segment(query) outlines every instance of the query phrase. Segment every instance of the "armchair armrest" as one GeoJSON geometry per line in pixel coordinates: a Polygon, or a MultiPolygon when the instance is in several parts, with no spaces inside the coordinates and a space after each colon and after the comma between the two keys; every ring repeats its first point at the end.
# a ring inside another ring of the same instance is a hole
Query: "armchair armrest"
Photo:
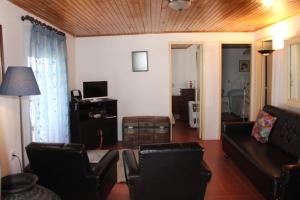
{"type": "Polygon", "coordinates": [[[210,169],[204,160],[201,161],[202,167],[203,172],[202,172],[205,176],[207,178],[206,181],[209,182],[211,178],[212,174],[210,169]]]}
{"type": "Polygon", "coordinates": [[[139,177],[139,170],[135,156],[133,151],[131,150],[125,150],[122,155],[123,159],[125,173],[126,179],[128,183],[132,183],[133,180],[139,177]]]}
{"type": "Polygon", "coordinates": [[[250,135],[255,122],[251,121],[252,122],[223,122],[222,125],[222,134],[246,134],[250,135]]]}
{"type": "Polygon", "coordinates": [[[28,173],[33,173],[33,171],[30,166],[30,164],[29,164],[26,166],[25,167],[23,170],[23,172],[28,173]]]}
{"type": "Polygon", "coordinates": [[[117,162],[119,159],[119,154],[117,150],[112,150],[105,154],[105,155],[93,168],[94,173],[99,177],[103,177],[113,164],[117,164],[117,162]]]}

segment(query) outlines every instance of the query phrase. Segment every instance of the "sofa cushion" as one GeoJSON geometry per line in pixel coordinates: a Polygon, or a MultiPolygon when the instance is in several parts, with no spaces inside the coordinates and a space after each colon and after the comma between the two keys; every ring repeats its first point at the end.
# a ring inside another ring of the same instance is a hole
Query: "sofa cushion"
{"type": "Polygon", "coordinates": [[[273,146],[278,148],[289,155],[296,159],[300,158],[300,150],[299,146],[300,142],[300,115],[290,112],[271,106],[265,106],[264,111],[277,118],[276,122],[270,134],[269,141],[269,143],[273,146]]]}
{"type": "Polygon", "coordinates": [[[258,168],[270,177],[275,178],[280,177],[281,169],[282,165],[287,164],[296,163],[297,161],[289,157],[283,152],[276,148],[270,145],[257,142],[253,137],[249,137],[249,135],[245,134],[237,134],[227,133],[222,135],[225,139],[233,145],[238,150],[250,161],[258,168]]]}
{"type": "Polygon", "coordinates": [[[254,126],[252,132],[252,136],[258,141],[262,143],[264,143],[268,142],[269,136],[269,135],[276,120],[276,117],[274,117],[267,113],[263,111],[260,111],[258,115],[254,126]]]}

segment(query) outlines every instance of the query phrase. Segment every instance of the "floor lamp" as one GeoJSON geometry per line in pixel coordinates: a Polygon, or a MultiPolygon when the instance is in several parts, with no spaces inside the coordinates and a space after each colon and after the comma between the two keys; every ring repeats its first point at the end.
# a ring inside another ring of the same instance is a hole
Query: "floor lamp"
{"type": "Polygon", "coordinates": [[[20,124],[21,142],[22,164],[23,169],[25,168],[24,145],[23,127],[22,118],[22,99],[21,101],[22,96],[39,95],[40,91],[34,75],[31,67],[18,67],[12,66],[14,67],[8,67],[4,76],[4,79],[1,85],[0,90],[0,95],[14,96],[18,96],[19,97],[20,119],[20,124]]]}
{"type": "Polygon", "coordinates": [[[265,58],[265,105],[267,105],[267,101],[268,85],[268,81],[267,66],[268,66],[267,63],[267,56],[271,54],[274,50],[270,49],[266,49],[264,50],[259,50],[258,52],[264,56],[265,58]]]}

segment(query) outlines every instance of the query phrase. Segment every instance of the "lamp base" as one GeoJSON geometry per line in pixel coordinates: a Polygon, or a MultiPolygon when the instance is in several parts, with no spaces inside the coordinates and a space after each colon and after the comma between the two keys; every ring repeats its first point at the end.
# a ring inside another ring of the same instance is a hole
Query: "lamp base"
{"type": "Polygon", "coordinates": [[[20,174],[15,174],[6,176],[2,178],[1,179],[2,190],[3,196],[3,200],[42,200],[40,199],[47,200],[61,200],[56,194],[49,190],[37,184],[36,183],[38,179],[36,175],[28,173],[18,173],[20,174]]]}

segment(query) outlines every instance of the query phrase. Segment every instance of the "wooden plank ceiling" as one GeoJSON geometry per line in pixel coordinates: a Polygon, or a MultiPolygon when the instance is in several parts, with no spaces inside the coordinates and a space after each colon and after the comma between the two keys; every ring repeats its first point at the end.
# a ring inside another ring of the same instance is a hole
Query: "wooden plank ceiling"
{"type": "Polygon", "coordinates": [[[63,30],[75,36],[91,36],[114,35],[133,34],[156,33],[185,32],[252,32],[282,20],[300,13],[300,0],[273,0],[273,6],[265,6],[262,0],[193,0],[191,7],[183,11],[176,11],[169,8],[167,0],[9,0],[14,4],[45,20],[63,30]]]}

